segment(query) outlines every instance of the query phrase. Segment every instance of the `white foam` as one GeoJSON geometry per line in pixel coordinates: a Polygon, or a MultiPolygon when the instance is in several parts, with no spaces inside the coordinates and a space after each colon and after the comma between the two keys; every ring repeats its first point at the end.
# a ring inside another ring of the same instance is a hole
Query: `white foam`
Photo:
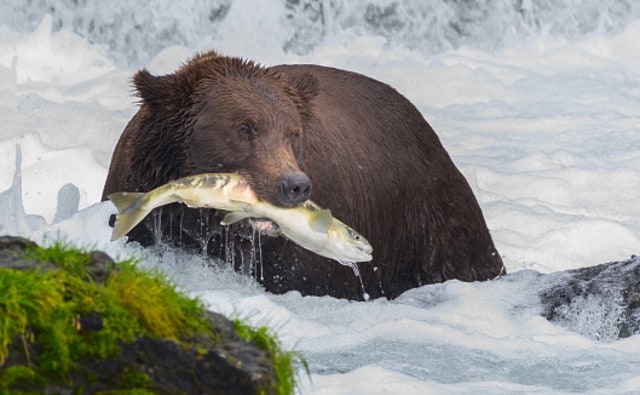
{"type": "Polygon", "coordinates": [[[106,175],[106,168],[98,164],[93,157],[91,151],[88,147],[53,150],[42,144],[37,136],[33,134],[27,134],[19,137],[0,140],[0,165],[4,170],[0,175],[0,190],[7,189],[11,183],[11,177],[15,168],[14,161],[15,144],[21,144],[23,155],[22,167],[23,200],[26,213],[42,215],[48,222],[52,222],[58,204],[57,197],[59,189],[66,183],[72,183],[79,189],[79,207],[83,208],[101,200],[101,191],[106,175]]]}

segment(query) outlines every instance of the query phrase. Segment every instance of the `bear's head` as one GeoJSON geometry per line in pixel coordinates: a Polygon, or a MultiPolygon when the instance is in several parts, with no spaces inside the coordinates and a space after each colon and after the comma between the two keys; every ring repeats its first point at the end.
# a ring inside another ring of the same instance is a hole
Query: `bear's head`
{"type": "Polygon", "coordinates": [[[317,91],[317,81],[309,73],[293,78],[242,59],[220,56],[214,52],[208,52],[194,57],[173,74],[154,76],[142,69],[134,76],[133,81],[141,100],[141,111],[147,131],[144,143],[149,154],[137,159],[139,168],[144,169],[149,185],[142,187],[148,189],[186,175],[213,172],[235,172],[244,176],[261,198],[275,205],[290,207],[308,199],[311,193],[311,181],[303,171],[305,144],[305,125],[311,114],[311,101],[317,91]]]}

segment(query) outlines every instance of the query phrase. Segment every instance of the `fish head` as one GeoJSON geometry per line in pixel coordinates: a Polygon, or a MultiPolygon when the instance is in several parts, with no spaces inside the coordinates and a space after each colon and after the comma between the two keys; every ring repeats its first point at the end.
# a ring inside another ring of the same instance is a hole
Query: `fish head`
{"type": "Polygon", "coordinates": [[[341,262],[367,262],[372,260],[372,255],[373,249],[366,238],[349,226],[334,218],[333,223],[328,231],[328,239],[329,249],[334,254],[333,258],[341,262]]]}

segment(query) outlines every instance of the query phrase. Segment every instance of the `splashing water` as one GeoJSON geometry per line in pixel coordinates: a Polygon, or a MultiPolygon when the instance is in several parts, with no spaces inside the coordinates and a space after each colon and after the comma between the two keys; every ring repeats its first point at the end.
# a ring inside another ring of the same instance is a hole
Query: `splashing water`
{"type": "Polygon", "coordinates": [[[225,250],[224,254],[225,258],[225,266],[228,268],[233,269],[235,264],[235,239],[230,231],[229,226],[224,226],[224,242],[225,250]]]}
{"type": "Polygon", "coordinates": [[[364,301],[368,301],[370,298],[369,294],[365,291],[365,289],[362,278],[357,265],[355,262],[347,262],[339,261],[339,263],[345,266],[347,266],[351,268],[353,272],[355,277],[359,280],[361,287],[362,290],[362,294],[364,301]]]}
{"type": "Polygon", "coordinates": [[[261,233],[258,228],[252,227],[251,246],[251,254],[252,266],[255,279],[263,282],[264,278],[263,257],[261,237],[261,233]]]}
{"type": "Polygon", "coordinates": [[[271,0],[253,4],[240,0],[194,0],[186,3],[174,2],[150,2],[132,3],[126,0],[115,0],[105,3],[61,2],[57,0],[41,0],[26,7],[21,0],[7,1],[0,16],[0,23],[22,32],[32,31],[45,15],[51,15],[53,31],[68,30],[84,37],[91,43],[108,50],[110,55],[119,65],[142,66],[164,48],[179,45],[200,50],[206,48],[225,35],[252,36],[241,23],[248,21],[247,8],[259,15],[261,23],[251,23],[253,34],[261,43],[266,39],[279,45],[281,50],[299,55],[308,54],[328,41],[361,35],[382,37],[390,48],[405,47],[429,54],[437,54],[450,49],[468,47],[494,51],[505,45],[542,33],[550,34],[562,39],[574,39],[593,33],[620,33],[627,24],[640,17],[640,3],[633,0],[584,0],[576,4],[562,0],[530,1],[515,0],[469,1],[446,0],[436,1],[404,0],[329,1],[325,0],[271,0]],[[272,30],[262,33],[259,28],[272,30]]]}
{"type": "Polygon", "coordinates": [[[163,238],[162,219],[162,213],[163,211],[161,207],[151,212],[152,218],[153,228],[154,240],[155,244],[160,244],[163,238]]]}
{"type": "Polygon", "coordinates": [[[3,233],[10,234],[14,234],[22,236],[28,235],[31,231],[23,205],[22,200],[22,154],[20,145],[15,145],[15,170],[10,188],[6,191],[0,194],[0,229],[3,233]]]}
{"type": "Polygon", "coordinates": [[[262,247],[261,234],[259,231],[257,235],[259,256],[260,276],[260,281],[264,281],[264,275],[263,256],[262,247]]]}

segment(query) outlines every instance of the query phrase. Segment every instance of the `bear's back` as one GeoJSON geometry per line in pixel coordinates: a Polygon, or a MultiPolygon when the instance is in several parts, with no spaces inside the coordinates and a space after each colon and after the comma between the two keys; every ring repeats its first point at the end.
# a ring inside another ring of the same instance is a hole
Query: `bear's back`
{"type": "Polygon", "coordinates": [[[370,288],[377,288],[387,296],[393,297],[410,287],[455,278],[467,281],[482,280],[495,277],[503,270],[501,259],[493,244],[481,211],[470,187],[449,156],[432,128],[412,103],[389,85],[353,72],[315,65],[283,65],[274,68],[288,75],[310,74],[317,80],[318,94],[312,101],[313,115],[307,126],[307,146],[303,169],[314,183],[313,199],[368,237],[374,248],[374,262],[358,264],[370,288]]]}

